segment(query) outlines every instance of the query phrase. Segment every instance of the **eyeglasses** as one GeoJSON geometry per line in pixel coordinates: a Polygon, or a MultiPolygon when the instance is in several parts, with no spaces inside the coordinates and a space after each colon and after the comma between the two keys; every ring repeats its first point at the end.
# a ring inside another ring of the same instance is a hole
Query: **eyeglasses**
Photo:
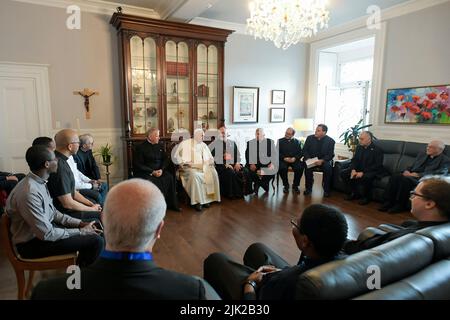
{"type": "Polygon", "coordinates": [[[291,219],[290,222],[292,225],[296,227],[301,234],[303,234],[303,232],[302,232],[300,227],[294,219],[291,219]]]}
{"type": "Polygon", "coordinates": [[[413,190],[414,191],[410,191],[410,199],[412,199],[417,196],[418,197],[425,198],[423,199],[427,199],[429,198],[425,196],[417,193],[413,190]]]}

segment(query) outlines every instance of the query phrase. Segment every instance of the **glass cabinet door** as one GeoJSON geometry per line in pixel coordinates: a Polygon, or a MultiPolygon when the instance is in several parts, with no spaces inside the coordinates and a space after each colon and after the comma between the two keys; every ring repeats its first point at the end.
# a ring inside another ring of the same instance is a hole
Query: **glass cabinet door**
{"type": "Polygon", "coordinates": [[[166,106],[167,104],[166,134],[172,133],[175,131],[191,131],[191,125],[190,121],[191,117],[190,100],[190,80],[189,59],[189,46],[184,42],[177,43],[173,41],[167,41],[165,46],[166,76],[166,106]]]}
{"type": "Polygon", "coordinates": [[[133,134],[145,134],[146,130],[152,127],[159,127],[158,116],[157,74],[156,45],[154,39],[147,37],[144,40],[137,36],[133,36],[130,40],[131,62],[131,72],[132,108],[131,121],[133,134]]]}
{"type": "Polygon", "coordinates": [[[213,45],[207,46],[204,44],[199,44],[197,47],[197,80],[196,87],[197,109],[197,121],[202,124],[202,128],[211,129],[217,129],[218,117],[218,52],[217,47],[213,45]]]}

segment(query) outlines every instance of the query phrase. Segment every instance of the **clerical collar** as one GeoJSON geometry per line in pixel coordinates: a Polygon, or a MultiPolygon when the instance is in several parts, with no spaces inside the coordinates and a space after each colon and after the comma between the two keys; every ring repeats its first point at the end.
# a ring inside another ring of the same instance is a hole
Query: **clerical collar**
{"type": "Polygon", "coordinates": [[[114,251],[103,250],[99,257],[110,260],[118,260],[139,261],[152,261],[153,259],[152,253],[148,252],[112,252],[114,251]]]}

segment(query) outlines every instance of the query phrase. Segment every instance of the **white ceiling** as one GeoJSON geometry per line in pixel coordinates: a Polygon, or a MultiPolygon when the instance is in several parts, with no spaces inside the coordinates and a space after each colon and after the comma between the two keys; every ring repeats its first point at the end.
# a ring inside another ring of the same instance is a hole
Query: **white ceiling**
{"type": "MultiPolygon", "coordinates": [[[[200,17],[228,22],[244,24],[249,15],[248,3],[252,0],[114,0],[118,3],[153,9],[158,13],[162,19],[189,21],[196,17],[200,17]]],[[[409,0],[328,0],[330,13],[330,19],[329,26],[334,26],[345,23],[363,16],[367,15],[366,9],[371,5],[375,5],[383,9],[408,1],[409,0]]]]}

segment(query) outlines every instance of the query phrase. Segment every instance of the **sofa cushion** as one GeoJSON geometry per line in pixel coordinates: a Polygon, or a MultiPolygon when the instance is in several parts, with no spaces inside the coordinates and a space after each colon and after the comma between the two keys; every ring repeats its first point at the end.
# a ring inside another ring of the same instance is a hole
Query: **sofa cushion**
{"type": "Polygon", "coordinates": [[[427,144],[425,143],[409,142],[405,142],[403,153],[399,160],[397,168],[397,172],[401,172],[407,169],[407,167],[408,167],[412,166],[418,154],[425,152],[427,144]]]}
{"type": "Polygon", "coordinates": [[[414,275],[380,289],[381,290],[376,290],[356,298],[355,300],[437,300],[450,299],[450,259],[442,260],[427,267],[414,275]]]}
{"type": "Polygon", "coordinates": [[[401,141],[389,140],[375,140],[375,144],[380,147],[384,154],[383,165],[386,170],[388,174],[392,175],[391,174],[396,172],[398,162],[400,158],[405,142],[401,141]]]}
{"type": "Polygon", "coordinates": [[[296,285],[296,299],[346,299],[353,298],[368,292],[367,280],[373,274],[367,271],[370,266],[378,266],[381,274],[381,286],[385,286],[389,284],[409,276],[417,272],[431,263],[433,256],[433,242],[429,238],[416,234],[409,234],[374,248],[360,252],[350,256],[345,259],[324,264],[308,271],[299,276],[296,285]]]}
{"type": "Polygon", "coordinates": [[[419,234],[429,238],[433,241],[434,247],[434,260],[439,260],[444,258],[450,256],[450,223],[447,223],[439,225],[430,227],[419,230],[414,233],[419,234]]]}

